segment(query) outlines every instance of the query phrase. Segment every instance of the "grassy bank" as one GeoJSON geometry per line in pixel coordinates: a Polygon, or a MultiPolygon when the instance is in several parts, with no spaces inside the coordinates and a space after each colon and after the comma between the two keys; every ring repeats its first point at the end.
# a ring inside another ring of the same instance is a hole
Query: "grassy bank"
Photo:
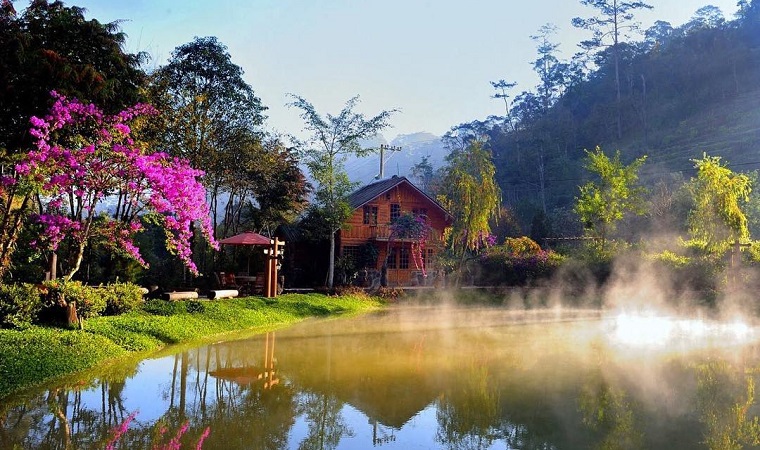
{"type": "Polygon", "coordinates": [[[0,399],[18,390],[61,376],[90,368],[109,359],[126,357],[141,352],[157,350],[167,345],[201,340],[241,330],[264,329],[290,324],[309,317],[356,313],[381,306],[380,302],[367,297],[346,295],[334,297],[318,294],[287,294],[271,300],[257,297],[208,301],[173,302],[149,301],[140,310],[118,316],[100,317],[87,320],[83,331],[54,328],[34,327],[23,330],[0,330],[0,399]]]}

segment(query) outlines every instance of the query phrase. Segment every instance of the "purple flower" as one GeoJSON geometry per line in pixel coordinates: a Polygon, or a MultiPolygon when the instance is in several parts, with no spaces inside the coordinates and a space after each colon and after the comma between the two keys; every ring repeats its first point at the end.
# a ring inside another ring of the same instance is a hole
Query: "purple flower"
{"type": "MultiPolygon", "coordinates": [[[[167,247],[178,255],[193,272],[198,272],[190,257],[191,224],[198,223],[204,235],[214,248],[219,248],[212,236],[212,228],[208,206],[205,200],[205,189],[199,180],[203,173],[191,167],[185,160],[170,157],[164,153],[149,153],[134,142],[128,122],[140,116],[157,114],[151,105],[138,104],[114,116],[107,116],[93,104],[84,104],[75,99],[69,99],[53,91],[54,104],[45,118],[31,118],[32,129],[29,133],[36,138],[35,149],[27,153],[16,166],[17,174],[42,188],[44,214],[38,218],[45,235],[38,241],[56,249],[64,238],[86,244],[93,236],[100,235],[124,253],[145,264],[132,240],[141,229],[135,216],[123,223],[112,219],[104,221],[92,222],[99,201],[116,191],[127,198],[135,211],[150,210],[161,215],[168,235],[167,247]],[[78,146],[66,146],[57,140],[55,131],[69,127],[76,137],[65,142],[77,142],[78,146]],[[92,134],[80,130],[92,130],[97,130],[92,134]],[[71,203],[75,211],[67,209],[71,203]]],[[[0,187],[8,181],[1,179],[0,187]]]]}

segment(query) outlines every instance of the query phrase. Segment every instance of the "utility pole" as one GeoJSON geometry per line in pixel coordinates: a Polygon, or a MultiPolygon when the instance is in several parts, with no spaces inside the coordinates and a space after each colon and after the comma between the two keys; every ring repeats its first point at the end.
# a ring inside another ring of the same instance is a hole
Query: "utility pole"
{"type": "Polygon", "coordinates": [[[380,144],[380,168],[379,175],[375,178],[379,179],[383,179],[384,175],[384,153],[386,150],[391,152],[396,151],[400,151],[402,147],[396,146],[389,146],[385,144],[380,144]]]}

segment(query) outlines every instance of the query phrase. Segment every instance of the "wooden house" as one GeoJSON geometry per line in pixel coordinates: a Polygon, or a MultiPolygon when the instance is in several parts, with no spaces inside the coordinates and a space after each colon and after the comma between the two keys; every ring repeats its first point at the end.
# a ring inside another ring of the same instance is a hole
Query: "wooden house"
{"type": "Polygon", "coordinates": [[[367,286],[378,282],[384,264],[387,264],[386,274],[388,286],[402,286],[432,284],[437,273],[436,256],[444,248],[443,235],[445,229],[451,225],[452,217],[440,204],[404,177],[393,176],[364,186],[350,195],[349,202],[353,214],[344,228],[339,231],[336,254],[355,261],[360,272],[358,284],[367,286]],[[423,245],[419,245],[420,240],[401,236],[392,232],[394,221],[408,214],[423,221],[428,225],[423,245]],[[369,250],[376,258],[362,257],[369,250]]]}

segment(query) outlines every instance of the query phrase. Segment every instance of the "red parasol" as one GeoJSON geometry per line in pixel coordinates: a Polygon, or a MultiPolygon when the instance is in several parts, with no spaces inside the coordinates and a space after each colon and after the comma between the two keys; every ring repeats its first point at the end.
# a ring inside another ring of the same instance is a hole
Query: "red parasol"
{"type": "Polygon", "coordinates": [[[271,238],[262,235],[254,232],[245,232],[243,233],[226,238],[219,241],[220,244],[235,245],[271,245],[271,238]]]}

